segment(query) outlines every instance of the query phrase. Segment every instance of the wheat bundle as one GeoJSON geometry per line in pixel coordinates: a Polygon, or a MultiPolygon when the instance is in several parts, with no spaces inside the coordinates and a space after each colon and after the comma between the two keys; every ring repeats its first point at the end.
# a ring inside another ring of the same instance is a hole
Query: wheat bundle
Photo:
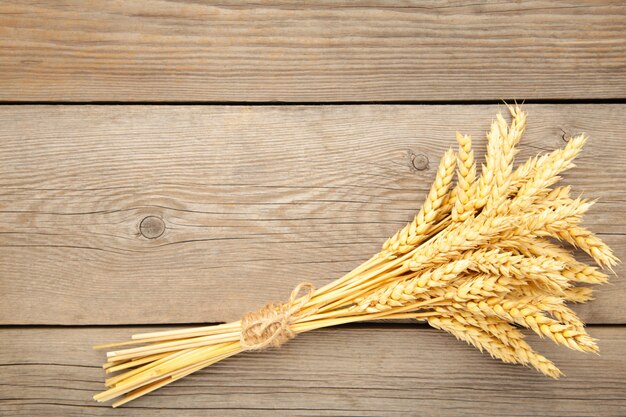
{"type": "Polygon", "coordinates": [[[525,341],[521,328],[526,328],[561,345],[580,351],[597,352],[596,340],[588,335],[582,322],[567,304],[584,302],[592,299],[592,289],[585,285],[606,283],[607,275],[598,268],[579,261],[556,242],[561,241],[586,251],[600,267],[610,269],[618,262],[610,248],[581,224],[582,216],[594,204],[584,199],[570,197],[570,187],[555,187],[561,173],[570,168],[586,141],[584,134],[571,138],[564,148],[531,159],[513,169],[517,145],[526,127],[526,114],[517,106],[510,106],[511,123],[499,113],[488,131],[486,159],[478,174],[470,137],[457,133],[458,151],[448,150],[441,160],[434,183],[424,203],[413,220],[385,242],[380,252],[341,278],[318,289],[307,283],[300,284],[285,303],[269,304],[235,322],[211,326],[134,335],[131,341],[100,346],[106,348],[137,344],[141,346],[107,352],[106,373],[122,372],[105,380],[107,390],[94,396],[97,401],[106,401],[121,397],[112,406],[119,406],[203,368],[241,352],[279,346],[302,332],[358,321],[385,319],[417,319],[443,330],[505,362],[530,366],[553,379],[562,374],[551,361],[538,353],[525,341]]]}

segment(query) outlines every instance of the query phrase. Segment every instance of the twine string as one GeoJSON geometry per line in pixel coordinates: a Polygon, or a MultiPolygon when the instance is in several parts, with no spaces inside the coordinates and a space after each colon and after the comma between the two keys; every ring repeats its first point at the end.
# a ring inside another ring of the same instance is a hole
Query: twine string
{"type": "Polygon", "coordinates": [[[302,282],[293,290],[287,303],[278,304],[270,303],[256,311],[248,313],[241,318],[241,331],[240,340],[242,347],[246,350],[259,350],[271,347],[278,347],[296,336],[290,326],[296,319],[305,317],[312,313],[310,312],[304,315],[298,314],[301,310],[312,297],[315,289],[311,283],[302,282]],[[300,295],[304,290],[304,295],[300,295]]]}

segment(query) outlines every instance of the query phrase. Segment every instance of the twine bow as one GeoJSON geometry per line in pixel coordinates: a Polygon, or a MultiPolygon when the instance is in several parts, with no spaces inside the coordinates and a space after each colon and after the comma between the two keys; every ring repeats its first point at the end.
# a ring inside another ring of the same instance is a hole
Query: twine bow
{"type": "Polygon", "coordinates": [[[312,298],[315,288],[311,283],[302,282],[293,290],[287,303],[279,304],[270,303],[256,311],[248,313],[241,318],[241,331],[240,340],[242,347],[246,350],[260,350],[269,347],[278,347],[296,336],[290,325],[297,319],[310,315],[312,312],[304,315],[298,314],[302,308],[312,298]],[[300,294],[304,289],[305,293],[300,297],[300,294]]]}

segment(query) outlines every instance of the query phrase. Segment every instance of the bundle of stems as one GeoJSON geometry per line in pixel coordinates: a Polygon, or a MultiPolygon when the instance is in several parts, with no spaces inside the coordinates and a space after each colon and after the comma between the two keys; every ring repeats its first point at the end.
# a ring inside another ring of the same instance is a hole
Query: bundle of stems
{"type": "Polygon", "coordinates": [[[412,221],[385,242],[380,252],[344,276],[318,289],[307,283],[300,284],[285,303],[269,304],[235,322],[211,326],[133,335],[131,341],[100,346],[119,349],[107,353],[106,374],[118,373],[105,380],[107,390],[94,396],[98,402],[119,398],[112,406],[119,406],[203,368],[244,351],[276,347],[302,332],[353,322],[383,319],[417,319],[443,330],[505,362],[523,364],[556,379],[562,374],[551,361],[538,353],[525,341],[521,328],[526,328],[557,343],[578,351],[597,352],[596,340],[588,335],[582,322],[567,304],[585,302],[592,298],[592,289],[586,285],[605,283],[608,276],[598,268],[579,261],[557,242],[565,242],[586,252],[599,267],[611,270],[618,260],[609,247],[580,223],[583,215],[594,202],[570,197],[570,187],[555,187],[562,172],[570,168],[586,141],[585,135],[571,137],[564,148],[532,158],[515,168],[513,164],[517,146],[526,128],[526,114],[517,106],[507,106],[511,116],[510,123],[499,113],[487,134],[487,152],[479,174],[469,136],[457,133],[458,150],[447,150],[439,164],[434,182],[424,203],[412,221]]]}

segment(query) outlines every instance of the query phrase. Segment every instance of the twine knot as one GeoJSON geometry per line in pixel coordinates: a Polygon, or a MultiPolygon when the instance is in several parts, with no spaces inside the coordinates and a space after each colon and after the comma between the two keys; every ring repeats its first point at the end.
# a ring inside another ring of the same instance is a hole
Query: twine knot
{"type": "Polygon", "coordinates": [[[246,350],[258,350],[270,347],[278,347],[296,336],[291,328],[291,324],[297,319],[310,315],[312,311],[305,315],[298,314],[302,308],[312,298],[315,287],[310,283],[302,282],[293,290],[287,303],[279,304],[270,303],[256,311],[248,313],[241,318],[241,331],[240,340],[242,347],[246,350]],[[300,297],[301,291],[306,292],[300,297]]]}

